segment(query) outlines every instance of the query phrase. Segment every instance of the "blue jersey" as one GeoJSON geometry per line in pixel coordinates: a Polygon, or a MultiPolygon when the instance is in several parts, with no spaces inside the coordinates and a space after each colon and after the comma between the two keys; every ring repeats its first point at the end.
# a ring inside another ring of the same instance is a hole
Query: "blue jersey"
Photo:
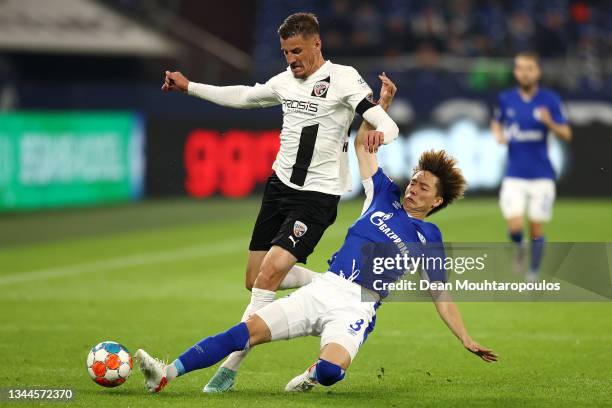
{"type": "MultiPolygon", "coordinates": [[[[349,229],[342,246],[331,258],[329,271],[376,292],[383,298],[388,295],[388,290],[379,290],[380,282],[389,283],[397,281],[407,272],[404,268],[381,268],[373,270],[373,258],[393,258],[398,255],[440,257],[444,259],[441,234],[436,225],[412,217],[405,211],[400,203],[400,188],[382,172],[379,168],[372,178],[364,181],[367,196],[363,213],[349,229]],[[378,279],[378,285],[373,284],[378,279]],[[431,244],[427,249],[423,248],[431,244]]],[[[443,266],[427,270],[427,276],[432,281],[446,282],[443,266]]]]}
{"type": "Polygon", "coordinates": [[[533,179],[540,178],[555,179],[555,174],[548,153],[548,146],[547,142],[548,130],[545,124],[540,121],[538,108],[544,107],[548,109],[554,122],[558,124],[566,124],[567,120],[563,111],[561,101],[558,95],[552,91],[544,88],[539,88],[535,95],[528,101],[523,100],[517,88],[501,93],[498,97],[498,107],[495,111],[495,118],[503,127],[505,135],[509,138],[508,145],[508,162],[505,177],[514,177],[526,179],[533,179]]]}

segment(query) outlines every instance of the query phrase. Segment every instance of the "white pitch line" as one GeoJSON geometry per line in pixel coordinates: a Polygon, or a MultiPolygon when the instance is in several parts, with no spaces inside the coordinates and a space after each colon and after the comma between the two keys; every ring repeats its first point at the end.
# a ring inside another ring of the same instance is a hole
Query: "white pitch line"
{"type": "Polygon", "coordinates": [[[247,251],[247,244],[245,239],[240,240],[224,241],[212,244],[201,245],[158,252],[146,252],[99,261],[89,262],[65,266],[35,270],[31,271],[3,276],[0,277],[0,286],[29,282],[47,279],[51,279],[96,272],[120,269],[121,268],[151,264],[172,262],[180,260],[193,259],[226,254],[243,251],[247,251]]]}
{"type": "MultiPolygon", "coordinates": [[[[210,256],[229,254],[248,250],[248,240],[243,239],[223,241],[212,244],[206,244],[158,252],[146,252],[104,260],[36,270],[8,275],[0,277],[0,286],[30,282],[41,280],[59,278],[89,273],[113,270],[134,266],[172,262],[181,260],[202,258],[210,256]]],[[[343,236],[346,232],[338,230],[325,234],[329,237],[336,237],[343,236]]]]}

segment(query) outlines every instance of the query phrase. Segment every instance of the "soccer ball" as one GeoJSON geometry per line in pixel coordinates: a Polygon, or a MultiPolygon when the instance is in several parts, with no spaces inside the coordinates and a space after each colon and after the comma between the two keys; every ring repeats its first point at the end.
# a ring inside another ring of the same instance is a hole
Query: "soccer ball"
{"type": "Polygon", "coordinates": [[[119,343],[112,341],[104,341],[93,347],[89,353],[87,359],[87,369],[89,374],[93,381],[102,386],[107,387],[115,387],[124,383],[130,375],[133,365],[132,358],[127,349],[119,343]]]}

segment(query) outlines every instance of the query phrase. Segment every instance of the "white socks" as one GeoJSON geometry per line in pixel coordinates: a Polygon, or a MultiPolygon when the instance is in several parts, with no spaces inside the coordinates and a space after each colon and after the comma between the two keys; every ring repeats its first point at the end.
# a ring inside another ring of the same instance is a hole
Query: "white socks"
{"type": "MultiPolygon", "coordinates": [[[[246,321],[250,315],[254,313],[258,310],[271,303],[274,301],[276,292],[257,288],[252,288],[251,301],[243,314],[241,321],[246,321]]],[[[237,351],[230,354],[221,366],[233,371],[237,371],[241,363],[248,353],[248,349],[243,351],[237,351]]]]}
{"type": "Polygon", "coordinates": [[[302,266],[294,265],[289,271],[281,283],[278,289],[288,289],[301,287],[311,283],[312,279],[318,274],[302,266]]]}
{"type": "MultiPolygon", "coordinates": [[[[279,289],[287,289],[301,287],[309,284],[317,273],[310,270],[304,267],[294,265],[289,271],[279,286],[279,289]]],[[[246,321],[250,315],[274,301],[276,292],[257,288],[253,288],[250,302],[243,314],[241,321],[246,321]]],[[[245,350],[231,353],[220,366],[236,372],[249,351],[245,350]]]]}
{"type": "Polygon", "coordinates": [[[168,382],[177,377],[178,376],[178,372],[176,366],[173,364],[175,363],[171,363],[165,367],[166,378],[168,382]]]}
{"type": "Polygon", "coordinates": [[[252,306],[254,310],[251,313],[255,312],[268,304],[274,301],[276,293],[277,292],[268,290],[256,288],[252,288],[251,295],[251,301],[249,306],[252,306]]]}

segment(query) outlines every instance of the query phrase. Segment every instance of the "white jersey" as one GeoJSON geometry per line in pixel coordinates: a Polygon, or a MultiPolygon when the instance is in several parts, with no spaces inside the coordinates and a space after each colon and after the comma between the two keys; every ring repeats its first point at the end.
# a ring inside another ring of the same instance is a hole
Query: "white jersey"
{"type": "Polygon", "coordinates": [[[361,114],[372,106],[372,90],[353,67],[340,65],[326,61],[317,71],[304,80],[295,78],[290,69],[273,77],[263,85],[256,85],[259,106],[270,106],[281,103],[283,111],[283,124],[280,136],[281,144],[273,168],[281,181],[294,189],[316,191],[336,195],[350,190],[351,180],[348,164],[348,151],[349,129],[356,112],[361,114]]]}

